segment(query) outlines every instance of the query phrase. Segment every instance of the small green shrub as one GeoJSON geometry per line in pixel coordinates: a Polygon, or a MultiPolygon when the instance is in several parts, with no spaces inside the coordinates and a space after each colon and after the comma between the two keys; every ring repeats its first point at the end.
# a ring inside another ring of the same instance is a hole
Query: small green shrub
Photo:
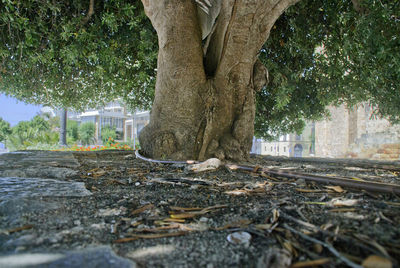
{"type": "Polygon", "coordinates": [[[83,145],[89,145],[92,143],[94,143],[95,137],[95,124],[92,122],[85,122],[87,123],[83,123],[79,126],[79,130],[78,131],[80,139],[83,145]]]}
{"type": "Polygon", "coordinates": [[[79,140],[78,125],[77,121],[72,120],[68,120],[67,123],[67,143],[72,144],[79,140]]]}

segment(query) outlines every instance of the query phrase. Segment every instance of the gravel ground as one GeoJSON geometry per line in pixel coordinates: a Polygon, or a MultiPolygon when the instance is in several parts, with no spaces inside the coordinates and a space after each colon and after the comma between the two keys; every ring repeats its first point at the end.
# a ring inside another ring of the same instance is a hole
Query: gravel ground
{"type": "MultiPolygon", "coordinates": [[[[375,193],[320,184],[303,180],[268,176],[250,172],[232,171],[223,167],[217,170],[198,174],[187,172],[184,165],[155,164],[136,159],[132,151],[109,151],[105,152],[79,152],[73,154],[76,162],[68,165],[53,161],[51,167],[75,170],[66,176],[58,175],[58,180],[82,182],[92,195],[81,197],[43,197],[36,201],[47,206],[41,214],[36,211],[25,212],[20,218],[1,218],[0,250],[1,254],[32,252],[62,252],[97,245],[109,245],[117,255],[135,261],[138,267],[287,267],[291,264],[295,267],[307,267],[318,264],[324,267],[343,267],[362,264],[367,267],[378,267],[374,264],[399,266],[400,256],[400,197],[393,194],[375,193]],[[56,200],[57,206],[51,206],[56,200]]],[[[344,177],[400,185],[400,173],[398,167],[375,162],[318,160],[298,161],[283,158],[261,157],[251,157],[247,164],[313,174],[344,177]]],[[[36,169],[35,161],[20,166],[19,169],[36,169]]],[[[0,171],[6,174],[13,168],[3,163],[0,171]]]]}

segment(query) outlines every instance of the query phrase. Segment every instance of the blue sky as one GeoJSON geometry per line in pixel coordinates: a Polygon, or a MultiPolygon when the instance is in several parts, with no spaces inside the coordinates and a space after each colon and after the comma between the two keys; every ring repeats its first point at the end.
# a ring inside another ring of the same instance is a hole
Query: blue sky
{"type": "Polygon", "coordinates": [[[31,120],[34,116],[38,114],[42,106],[27,104],[23,102],[19,101],[14,98],[9,97],[1,93],[0,94],[0,117],[4,120],[10,122],[11,126],[15,126],[19,121],[27,121],[31,120]]]}

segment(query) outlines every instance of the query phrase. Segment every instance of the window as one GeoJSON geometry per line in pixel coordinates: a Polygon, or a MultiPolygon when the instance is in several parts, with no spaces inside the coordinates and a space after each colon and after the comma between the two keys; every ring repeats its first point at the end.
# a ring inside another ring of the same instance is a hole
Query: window
{"type": "Polygon", "coordinates": [[[87,117],[82,117],[81,119],[82,123],[88,122],[92,122],[95,123],[96,121],[96,120],[95,116],[85,116],[87,117]]]}
{"type": "Polygon", "coordinates": [[[123,119],[119,118],[117,120],[117,128],[123,128],[123,119]]]}
{"type": "Polygon", "coordinates": [[[283,147],[284,152],[286,152],[286,147],[283,147]]]}

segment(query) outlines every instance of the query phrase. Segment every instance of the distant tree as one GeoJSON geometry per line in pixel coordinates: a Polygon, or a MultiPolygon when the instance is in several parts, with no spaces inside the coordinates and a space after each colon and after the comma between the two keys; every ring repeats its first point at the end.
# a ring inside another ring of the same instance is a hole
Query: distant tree
{"type": "Polygon", "coordinates": [[[43,113],[45,114],[41,114],[41,117],[45,119],[45,121],[47,121],[51,130],[54,131],[58,131],[58,130],[60,126],[60,117],[58,116],[53,116],[49,113],[43,113]]]}
{"type": "Polygon", "coordinates": [[[11,130],[10,123],[4,120],[0,117],[0,142],[4,142],[7,138],[10,133],[11,135],[11,130]]]}
{"type": "Polygon", "coordinates": [[[50,129],[50,125],[48,121],[42,117],[40,116],[36,116],[30,121],[29,122],[29,126],[33,128],[38,130],[39,132],[43,132],[51,130],[50,129]]]}
{"type": "Polygon", "coordinates": [[[58,132],[52,131],[49,122],[44,119],[44,118],[39,116],[35,116],[31,121],[21,121],[15,126],[11,129],[12,133],[8,137],[9,142],[9,146],[11,149],[18,150],[32,148],[37,148],[34,146],[40,145],[40,147],[44,146],[44,148],[56,144],[58,140],[58,132]]]}
{"type": "Polygon", "coordinates": [[[80,124],[78,132],[79,132],[79,136],[81,141],[83,145],[88,145],[94,142],[95,136],[95,124],[92,122],[88,122],[80,124]]]}
{"type": "Polygon", "coordinates": [[[68,120],[67,123],[67,141],[70,142],[76,142],[79,138],[78,129],[78,125],[77,121],[72,120],[68,120]]]}

